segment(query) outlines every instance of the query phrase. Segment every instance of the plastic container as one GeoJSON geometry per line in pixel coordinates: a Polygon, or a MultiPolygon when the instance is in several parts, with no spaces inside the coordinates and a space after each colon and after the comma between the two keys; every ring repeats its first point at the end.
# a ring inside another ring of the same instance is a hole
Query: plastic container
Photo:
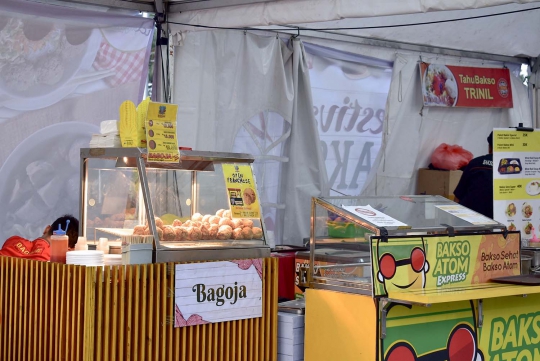
{"type": "Polygon", "coordinates": [[[366,232],[366,230],[361,227],[349,222],[345,222],[327,221],[328,229],[328,236],[335,238],[363,238],[366,232]]]}
{"type": "Polygon", "coordinates": [[[103,251],[104,254],[108,254],[109,253],[109,249],[108,238],[102,237],[101,239],[100,237],[96,249],[102,251],[103,251]]]}
{"type": "Polygon", "coordinates": [[[521,255],[521,265],[522,269],[521,274],[530,274],[531,272],[531,265],[533,257],[528,255],[521,255]]]}
{"type": "Polygon", "coordinates": [[[51,256],[50,261],[60,263],[66,263],[66,254],[68,250],[69,237],[66,234],[67,229],[70,221],[67,219],[66,225],[66,229],[62,231],[61,225],[59,225],[57,230],[53,230],[53,234],[50,238],[51,256]]]}
{"type": "Polygon", "coordinates": [[[79,238],[78,236],[78,240],[75,246],[75,250],[88,250],[88,245],[85,237],[84,236],[80,236],[79,238]]]}

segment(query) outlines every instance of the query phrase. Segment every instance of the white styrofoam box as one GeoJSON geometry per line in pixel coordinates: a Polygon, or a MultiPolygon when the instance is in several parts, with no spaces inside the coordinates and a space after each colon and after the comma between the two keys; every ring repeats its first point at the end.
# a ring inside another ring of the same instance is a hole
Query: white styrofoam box
{"type": "Polygon", "coordinates": [[[285,338],[295,339],[299,337],[303,340],[304,338],[304,315],[295,314],[282,312],[278,312],[278,337],[285,338]],[[299,329],[302,331],[295,331],[299,329]]]}
{"type": "Polygon", "coordinates": [[[283,312],[278,312],[278,360],[289,361],[299,361],[303,360],[304,352],[304,333],[305,315],[283,312]]]}
{"type": "Polygon", "coordinates": [[[295,356],[282,354],[278,353],[277,356],[277,361],[302,361],[304,360],[303,355],[301,356],[295,356]]]}
{"type": "Polygon", "coordinates": [[[293,350],[297,348],[297,346],[305,344],[304,343],[303,336],[300,340],[295,341],[291,339],[283,338],[279,338],[279,336],[277,341],[278,347],[278,353],[289,354],[293,354],[293,350]]]}
{"type": "Polygon", "coordinates": [[[303,326],[301,327],[295,328],[289,327],[289,325],[288,324],[280,323],[278,321],[278,338],[283,338],[292,339],[294,342],[294,344],[303,343],[304,341],[304,335],[305,331],[303,326]]]}
{"type": "Polygon", "coordinates": [[[286,324],[289,326],[287,327],[295,328],[304,327],[304,323],[305,316],[303,315],[291,313],[283,312],[278,312],[278,324],[281,323],[286,324]]]}
{"type": "Polygon", "coordinates": [[[132,245],[122,246],[122,264],[151,264],[152,262],[153,248],[152,244],[136,244],[132,245]]]}
{"type": "Polygon", "coordinates": [[[299,357],[303,358],[304,354],[304,343],[294,345],[292,342],[287,342],[292,340],[283,339],[279,339],[278,337],[278,341],[277,350],[278,354],[290,355],[295,357],[295,358],[299,357]]]}

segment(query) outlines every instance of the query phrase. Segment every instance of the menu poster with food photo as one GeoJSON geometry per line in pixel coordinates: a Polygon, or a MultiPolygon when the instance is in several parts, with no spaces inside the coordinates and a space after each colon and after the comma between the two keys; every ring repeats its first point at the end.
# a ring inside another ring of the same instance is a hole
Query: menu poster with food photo
{"type": "Polygon", "coordinates": [[[454,66],[420,62],[420,73],[424,106],[455,107],[477,107],[500,108],[513,108],[513,103],[509,68],[489,68],[454,66]]]}
{"type": "Polygon", "coordinates": [[[256,188],[251,166],[249,165],[223,164],[222,166],[229,199],[232,218],[260,218],[260,207],[258,198],[255,190],[256,188]]]}
{"type": "Polygon", "coordinates": [[[508,229],[521,231],[523,241],[529,243],[540,242],[538,238],[540,226],[540,131],[536,130],[531,132],[521,131],[514,129],[495,129],[493,135],[493,165],[494,193],[494,219],[506,225],[508,229]]]}
{"type": "Polygon", "coordinates": [[[176,118],[178,106],[174,104],[158,103],[150,102],[148,106],[147,120],[145,125],[148,154],[148,162],[160,162],[177,163],[179,160],[179,151],[177,139],[177,123],[176,118]]]}

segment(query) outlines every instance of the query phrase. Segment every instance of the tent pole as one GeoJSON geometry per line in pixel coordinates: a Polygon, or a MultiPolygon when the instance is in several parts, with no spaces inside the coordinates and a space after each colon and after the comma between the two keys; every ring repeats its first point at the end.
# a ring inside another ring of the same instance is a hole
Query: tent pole
{"type": "Polygon", "coordinates": [[[540,95],[538,91],[538,85],[540,81],[540,75],[539,71],[540,65],[540,56],[532,61],[530,68],[531,72],[528,85],[530,87],[532,94],[531,93],[532,99],[533,109],[533,127],[538,129],[540,126],[540,121],[539,117],[538,110],[540,103],[540,95]]]}
{"type": "Polygon", "coordinates": [[[536,85],[537,77],[537,73],[532,73],[532,67],[528,68],[531,72],[529,76],[527,87],[528,86],[529,101],[531,109],[532,119],[532,128],[538,129],[540,124],[540,120],[538,118],[538,113],[537,109],[538,109],[539,96],[536,85]]]}

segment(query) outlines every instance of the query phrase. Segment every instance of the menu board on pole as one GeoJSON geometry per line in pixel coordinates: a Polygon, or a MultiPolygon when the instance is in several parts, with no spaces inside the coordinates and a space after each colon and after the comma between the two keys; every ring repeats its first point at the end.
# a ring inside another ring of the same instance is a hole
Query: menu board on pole
{"type": "Polygon", "coordinates": [[[495,129],[493,133],[494,213],[494,219],[506,225],[509,230],[521,230],[522,240],[527,243],[540,241],[537,237],[540,229],[540,130],[524,131],[514,129],[495,129]]]}

